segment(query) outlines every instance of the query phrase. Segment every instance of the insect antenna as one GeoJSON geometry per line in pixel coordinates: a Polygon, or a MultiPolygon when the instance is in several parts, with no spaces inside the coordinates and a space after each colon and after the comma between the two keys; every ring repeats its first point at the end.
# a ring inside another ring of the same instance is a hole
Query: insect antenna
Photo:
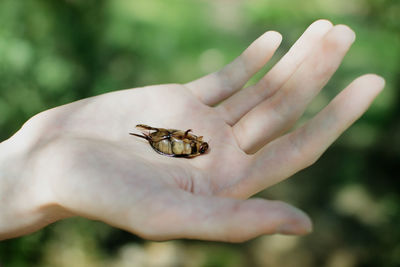
{"type": "Polygon", "coordinates": [[[146,135],[141,135],[133,133],[128,133],[131,135],[137,136],[138,137],[143,138],[147,140],[149,140],[149,137],[146,135]]]}

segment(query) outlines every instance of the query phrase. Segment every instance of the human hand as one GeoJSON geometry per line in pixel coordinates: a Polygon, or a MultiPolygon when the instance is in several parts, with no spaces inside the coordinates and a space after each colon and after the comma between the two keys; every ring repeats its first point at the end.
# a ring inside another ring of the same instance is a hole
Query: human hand
{"type": "Polygon", "coordinates": [[[250,45],[241,56],[221,70],[184,85],[170,84],[118,91],[82,100],[40,113],[27,122],[13,137],[1,144],[0,153],[4,156],[8,150],[20,151],[13,164],[4,164],[19,182],[3,179],[11,184],[2,205],[11,206],[8,217],[0,217],[0,238],[7,238],[31,232],[59,219],[76,215],[98,220],[153,240],[188,238],[239,242],[264,234],[304,234],[311,231],[311,222],[304,213],[282,202],[248,198],[258,192],[289,177],[300,170],[314,163],[332,142],[361,115],[384,86],[383,79],[375,75],[365,75],[355,80],[315,117],[299,128],[287,133],[335,71],[354,39],[354,33],[346,26],[332,26],[330,22],[322,20],[312,24],[282,59],[256,84],[239,91],[254,74],[267,63],[281,42],[281,36],[275,32],[267,32],[250,45]],[[192,129],[194,134],[203,136],[210,146],[208,153],[191,159],[165,157],[154,152],[146,141],[129,135],[139,123],[163,128],[192,129]],[[18,172],[19,167],[9,168],[19,164],[25,166],[24,172],[18,172]],[[12,225],[10,218],[23,218],[12,225]]]}

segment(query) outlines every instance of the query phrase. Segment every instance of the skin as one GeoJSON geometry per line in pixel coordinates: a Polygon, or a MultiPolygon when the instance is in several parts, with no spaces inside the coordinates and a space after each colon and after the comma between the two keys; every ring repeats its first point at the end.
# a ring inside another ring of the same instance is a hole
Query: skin
{"type": "Polygon", "coordinates": [[[310,220],[302,211],[282,202],[248,197],[289,177],[314,163],[339,135],[364,113],[372,101],[384,87],[384,80],[373,74],[367,74],[356,79],[338,95],[319,113],[300,128],[287,132],[300,117],[309,103],[332,76],[355,38],[354,32],[345,25],[332,26],[329,21],[321,20],[311,25],[281,60],[254,86],[242,89],[245,83],[271,58],[281,41],[280,34],[272,31],[265,33],[254,42],[236,59],[221,70],[186,84],[168,84],[118,91],[86,99],[45,111],[33,117],[13,136],[0,144],[0,239],[12,238],[33,232],[55,221],[72,216],[81,216],[101,221],[151,240],[183,238],[240,242],[261,235],[278,233],[299,235],[309,233],[312,228],[310,220]],[[166,157],[155,153],[148,143],[128,134],[139,123],[167,128],[191,129],[209,142],[210,148],[206,154],[191,159],[166,157]]]}

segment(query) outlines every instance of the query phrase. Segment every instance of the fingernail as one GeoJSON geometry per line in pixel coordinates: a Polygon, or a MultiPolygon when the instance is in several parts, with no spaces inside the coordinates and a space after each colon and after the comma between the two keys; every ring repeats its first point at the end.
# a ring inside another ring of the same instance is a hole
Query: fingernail
{"type": "Polygon", "coordinates": [[[270,42],[274,42],[275,43],[280,44],[282,40],[282,36],[279,32],[273,31],[269,31],[267,32],[262,36],[264,37],[266,41],[270,42]]]}
{"type": "Polygon", "coordinates": [[[379,92],[383,90],[384,87],[386,82],[384,78],[383,77],[376,74],[370,73],[371,74],[367,74],[363,75],[363,78],[368,80],[365,81],[370,85],[374,84],[375,85],[374,88],[378,88],[377,89],[379,92]]]}
{"type": "Polygon", "coordinates": [[[310,26],[314,27],[323,28],[331,28],[333,26],[332,22],[328,21],[330,20],[324,19],[320,19],[316,21],[311,24],[310,26]]]}
{"type": "Polygon", "coordinates": [[[384,87],[386,82],[384,78],[382,76],[376,75],[376,77],[379,81],[381,84],[382,90],[383,88],[384,87]]]}
{"type": "Polygon", "coordinates": [[[347,33],[342,37],[348,38],[348,40],[352,43],[354,42],[356,38],[356,34],[355,33],[351,28],[346,25],[340,24],[335,26],[336,30],[340,30],[343,31],[343,30],[347,33]]]}
{"type": "Polygon", "coordinates": [[[299,213],[297,218],[293,218],[293,219],[280,225],[277,230],[277,233],[291,235],[303,235],[311,233],[313,228],[312,223],[308,216],[299,210],[299,213]]]}

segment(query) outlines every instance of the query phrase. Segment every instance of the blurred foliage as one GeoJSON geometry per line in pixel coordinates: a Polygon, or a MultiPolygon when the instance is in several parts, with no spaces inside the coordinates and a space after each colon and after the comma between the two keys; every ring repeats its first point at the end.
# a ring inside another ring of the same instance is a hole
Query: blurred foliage
{"type": "MultiPolygon", "coordinates": [[[[400,266],[400,181],[398,171],[400,156],[400,0],[316,0],[304,1],[274,0],[168,0],[57,0],[0,0],[0,139],[6,139],[34,114],[46,109],[86,97],[119,89],[142,86],[155,83],[186,82],[219,68],[237,56],[252,41],[268,29],[277,30],[284,35],[283,45],[271,62],[276,62],[288,49],[310,23],[319,18],[328,18],[336,24],[346,23],[357,32],[357,40],[334,77],[309,108],[304,120],[316,113],[340,90],[358,75],[371,72],[381,74],[387,81],[386,88],[363,118],[354,125],[329,149],[315,165],[301,172],[291,179],[261,193],[262,197],[287,201],[302,208],[311,215],[315,224],[315,232],[305,237],[269,236],[238,244],[191,241],[150,242],[98,222],[75,218],[61,221],[31,235],[0,242],[0,266],[326,266],[330,267],[377,266],[400,266]]],[[[269,68],[269,63],[259,77],[269,68]]]]}

